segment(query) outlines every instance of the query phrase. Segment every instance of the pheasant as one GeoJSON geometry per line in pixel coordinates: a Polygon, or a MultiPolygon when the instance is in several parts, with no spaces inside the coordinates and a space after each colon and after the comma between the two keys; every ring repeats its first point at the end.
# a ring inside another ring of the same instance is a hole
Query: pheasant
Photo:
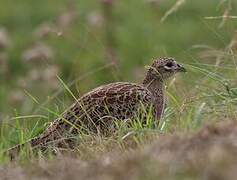
{"type": "MultiPolygon", "coordinates": [[[[107,130],[102,128],[107,126],[112,122],[120,120],[124,120],[133,118],[139,113],[141,106],[146,107],[152,107],[152,111],[153,119],[158,122],[162,116],[164,109],[165,100],[164,93],[164,81],[178,72],[186,72],[185,68],[176,62],[174,58],[163,58],[155,59],[149,68],[142,84],[138,84],[126,82],[117,82],[101,86],[87,93],[80,98],[65,111],[62,115],[52,122],[44,132],[37,137],[32,139],[27,142],[33,148],[44,150],[51,146],[58,148],[75,148],[76,144],[75,136],[83,129],[87,129],[88,131],[97,133],[101,131],[105,131],[107,130]]],[[[21,147],[26,144],[22,144],[14,147],[9,150],[10,154],[20,150],[21,147]]]]}

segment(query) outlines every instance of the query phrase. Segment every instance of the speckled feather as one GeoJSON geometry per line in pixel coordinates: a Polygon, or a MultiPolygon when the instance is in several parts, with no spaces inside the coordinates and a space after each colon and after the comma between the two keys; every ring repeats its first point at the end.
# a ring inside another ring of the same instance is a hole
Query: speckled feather
{"type": "MultiPolygon", "coordinates": [[[[80,130],[83,128],[88,129],[92,132],[97,133],[107,133],[105,132],[100,132],[103,131],[103,127],[108,125],[110,120],[123,120],[131,118],[135,116],[138,112],[141,106],[145,106],[146,107],[151,106],[154,104],[151,92],[145,87],[141,85],[131,83],[121,82],[116,82],[118,83],[113,83],[99,87],[86,94],[83,96],[67,110],[56,120],[46,129],[46,131],[37,138],[31,141],[33,146],[43,145],[44,146],[48,143],[52,142],[58,146],[64,146],[66,141],[71,141],[70,138],[66,139],[65,140],[66,134],[72,135],[76,135],[78,130],[80,130]],[[64,137],[63,142],[55,141],[59,139],[64,137]]],[[[66,146],[71,146],[72,143],[67,142],[66,146]]]]}

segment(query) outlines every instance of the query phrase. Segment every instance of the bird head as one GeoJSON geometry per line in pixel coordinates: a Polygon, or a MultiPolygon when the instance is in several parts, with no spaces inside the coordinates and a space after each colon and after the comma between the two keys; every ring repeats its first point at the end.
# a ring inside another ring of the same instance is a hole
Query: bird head
{"type": "Polygon", "coordinates": [[[177,63],[175,59],[170,57],[163,57],[165,58],[161,58],[154,60],[151,66],[149,66],[148,73],[147,75],[153,78],[154,79],[158,79],[165,80],[171,77],[178,72],[186,72],[186,70],[183,66],[178,63],[177,63]]]}

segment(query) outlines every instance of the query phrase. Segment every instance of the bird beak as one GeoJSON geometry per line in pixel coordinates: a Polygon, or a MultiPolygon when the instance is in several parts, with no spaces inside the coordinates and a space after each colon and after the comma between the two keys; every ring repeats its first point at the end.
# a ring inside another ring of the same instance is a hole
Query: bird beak
{"type": "Polygon", "coordinates": [[[183,66],[179,64],[177,68],[177,71],[180,72],[187,72],[187,71],[183,66]]]}

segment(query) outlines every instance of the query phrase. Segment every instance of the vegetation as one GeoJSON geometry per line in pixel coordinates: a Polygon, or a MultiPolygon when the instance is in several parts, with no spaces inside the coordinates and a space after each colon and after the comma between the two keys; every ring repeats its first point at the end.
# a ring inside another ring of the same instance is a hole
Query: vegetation
{"type": "Polygon", "coordinates": [[[237,46],[237,5],[235,1],[229,0],[201,0],[197,1],[173,0],[143,0],[121,1],[112,0],[90,1],[62,0],[52,1],[44,0],[38,1],[26,0],[22,1],[2,0],[0,10],[0,109],[1,134],[0,139],[0,153],[16,144],[24,142],[38,134],[69,105],[74,101],[73,96],[77,97],[99,85],[116,81],[131,81],[138,82],[142,80],[145,70],[144,66],[149,64],[153,58],[165,56],[173,56],[188,69],[188,74],[178,75],[167,83],[166,89],[168,101],[164,116],[158,128],[152,128],[149,120],[146,127],[142,127],[136,118],[131,128],[123,124],[118,124],[119,130],[112,136],[107,138],[93,135],[87,135],[83,134],[78,137],[81,142],[77,150],[71,155],[55,157],[50,155],[46,157],[40,155],[32,159],[29,155],[30,148],[24,149],[20,158],[14,167],[2,153],[0,157],[1,164],[6,168],[6,175],[14,175],[24,171],[23,179],[34,175],[58,179],[54,172],[65,171],[72,166],[71,173],[65,173],[65,179],[75,178],[82,174],[88,179],[92,168],[91,179],[99,174],[101,179],[108,178],[120,179],[131,173],[131,178],[151,179],[157,177],[179,179],[185,177],[214,178],[218,173],[231,176],[235,174],[225,168],[220,172],[222,167],[235,168],[236,155],[231,137],[236,130],[234,122],[237,118],[237,62],[236,58],[237,46]],[[212,157],[212,151],[216,153],[214,159],[221,157],[219,162],[210,161],[209,169],[205,169],[205,165],[212,157]],[[223,128],[214,126],[198,131],[205,124],[213,124],[220,121],[223,128]],[[182,158],[189,151],[193,164],[199,159],[196,165],[189,166],[188,160],[182,158]],[[210,137],[207,142],[199,136],[207,132],[210,137]],[[29,163],[37,166],[27,171],[23,169],[29,167],[29,163]],[[182,149],[183,145],[196,146],[182,149]],[[202,159],[199,150],[207,157],[202,159]],[[56,160],[63,166],[57,165],[56,160]],[[221,132],[217,136],[214,132],[221,132]],[[170,156],[166,151],[171,151],[170,156]],[[77,158],[72,161],[72,156],[77,158]],[[226,136],[226,128],[229,132],[226,136]],[[156,155],[161,152],[161,156],[156,155]]]}

